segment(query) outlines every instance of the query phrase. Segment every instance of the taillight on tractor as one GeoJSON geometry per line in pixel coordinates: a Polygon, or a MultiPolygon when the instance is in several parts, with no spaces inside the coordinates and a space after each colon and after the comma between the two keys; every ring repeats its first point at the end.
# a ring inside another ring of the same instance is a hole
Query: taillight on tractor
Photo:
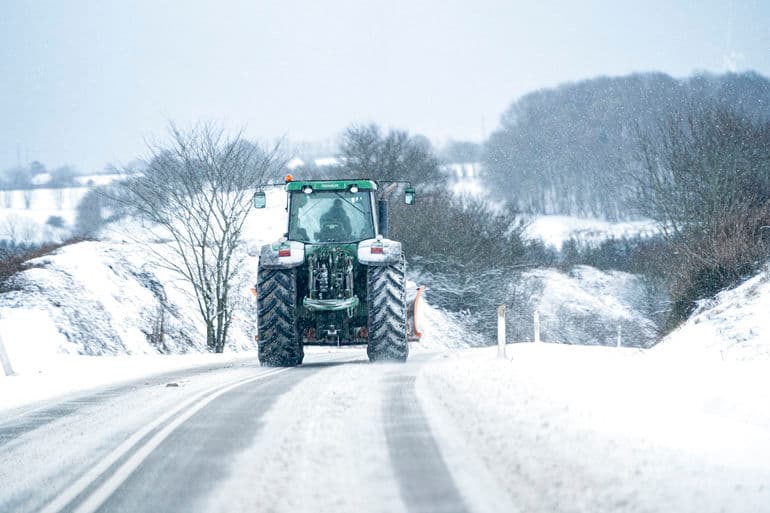
{"type": "Polygon", "coordinates": [[[287,249],[279,249],[278,254],[279,257],[287,257],[291,256],[291,249],[289,248],[285,248],[287,249]]]}
{"type": "Polygon", "coordinates": [[[383,247],[381,246],[371,246],[371,254],[383,254],[383,247]]]}

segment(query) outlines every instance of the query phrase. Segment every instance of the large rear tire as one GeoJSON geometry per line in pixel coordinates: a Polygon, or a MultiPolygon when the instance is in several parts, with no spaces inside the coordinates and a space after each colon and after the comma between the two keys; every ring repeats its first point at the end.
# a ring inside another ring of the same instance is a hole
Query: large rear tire
{"type": "Polygon", "coordinates": [[[296,312],[297,284],[297,269],[267,269],[259,267],[258,276],[257,292],[258,298],[258,350],[260,363],[265,366],[282,367],[288,367],[300,365],[303,361],[304,351],[298,328],[296,312]]]}
{"type": "Polygon", "coordinates": [[[368,337],[367,353],[370,361],[390,361],[405,362],[408,355],[407,328],[406,317],[407,313],[406,294],[405,261],[403,255],[398,263],[382,266],[368,266],[367,271],[368,337]]]}

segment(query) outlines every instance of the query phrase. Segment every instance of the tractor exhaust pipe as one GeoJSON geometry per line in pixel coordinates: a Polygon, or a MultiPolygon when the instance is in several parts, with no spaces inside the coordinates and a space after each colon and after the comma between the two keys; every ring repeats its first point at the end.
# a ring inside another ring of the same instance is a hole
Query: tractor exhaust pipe
{"type": "Polygon", "coordinates": [[[389,207],[387,199],[378,199],[378,210],[379,232],[384,238],[388,238],[389,220],[388,218],[389,214],[389,207]]]}

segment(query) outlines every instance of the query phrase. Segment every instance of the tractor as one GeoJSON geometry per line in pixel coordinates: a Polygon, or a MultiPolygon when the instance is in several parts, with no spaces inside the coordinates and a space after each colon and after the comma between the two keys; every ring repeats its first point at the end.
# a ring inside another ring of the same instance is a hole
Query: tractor
{"type": "MultiPolygon", "coordinates": [[[[256,290],[258,301],[258,349],[260,362],[266,366],[296,366],[302,364],[305,345],[366,345],[369,361],[406,361],[408,354],[408,310],[405,271],[405,259],[401,243],[388,239],[388,198],[404,184],[404,202],[410,206],[415,200],[415,190],[406,182],[381,182],[365,179],[295,181],[289,174],[282,185],[287,194],[288,230],[278,241],[261,247],[256,290]]],[[[266,208],[265,186],[260,186],[253,197],[254,208],[266,208]]]]}

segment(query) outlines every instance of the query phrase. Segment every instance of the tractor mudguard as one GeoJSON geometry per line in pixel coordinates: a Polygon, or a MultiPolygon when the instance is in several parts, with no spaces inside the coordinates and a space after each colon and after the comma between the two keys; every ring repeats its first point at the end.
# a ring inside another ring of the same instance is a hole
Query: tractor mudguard
{"type": "Polygon", "coordinates": [[[368,239],[360,242],[358,246],[357,253],[358,261],[363,264],[375,266],[390,265],[398,263],[402,257],[402,246],[400,242],[382,238],[368,239]]]}
{"type": "Polygon", "coordinates": [[[300,266],[305,262],[305,247],[304,243],[295,241],[283,241],[265,245],[261,247],[259,265],[267,269],[288,269],[300,266]]]}

